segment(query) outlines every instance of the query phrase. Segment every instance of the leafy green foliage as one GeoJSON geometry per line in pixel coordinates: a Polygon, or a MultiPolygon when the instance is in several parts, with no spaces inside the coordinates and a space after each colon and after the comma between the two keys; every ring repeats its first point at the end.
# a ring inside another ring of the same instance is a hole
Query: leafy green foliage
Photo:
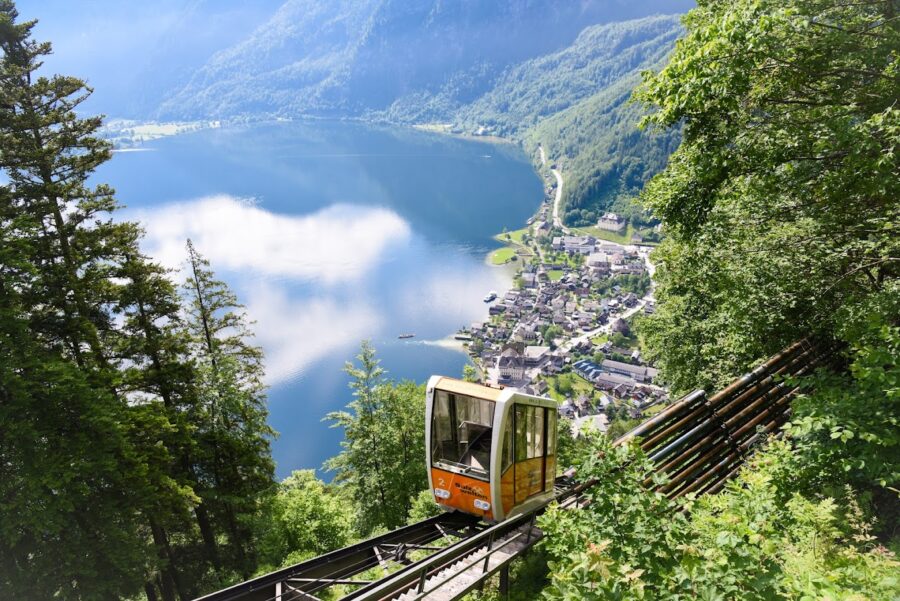
{"type": "Polygon", "coordinates": [[[651,126],[683,127],[683,142],[665,170],[644,189],[643,200],[664,221],[668,237],[656,252],[659,309],[643,330],[664,376],[677,392],[720,385],[756,361],[811,333],[834,340],[842,310],[881,290],[897,275],[900,179],[896,160],[900,115],[895,102],[900,80],[896,50],[900,42],[895,2],[842,3],[835,0],[747,1],[732,3],[704,1],[684,19],[688,32],[662,72],[647,75],[637,97],[657,108],[644,122],[651,126]]]}
{"type": "Polygon", "coordinates": [[[259,550],[262,566],[259,572],[263,573],[310,558],[347,545],[351,541],[353,532],[352,513],[346,511],[346,500],[335,490],[316,478],[312,469],[294,472],[278,485],[276,494],[269,500],[259,519],[260,537],[259,550]]]}
{"type": "Polygon", "coordinates": [[[618,286],[623,293],[632,293],[640,298],[646,295],[650,288],[651,280],[649,274],[616,274],[611,277],[600,280],[592,285],[592,290],[602,297],[610,297],[614,287],[618,286]]]}
{"type": "Polygon", "coordinates": [[[574,465],[582,450],[585,439],[580,437],[576,438],[573,436],[572,429],[573,424],[571,419],[560,417],[557,421],[557,467],[559,472],[565,471],[574,465]]]}
{"type": "Polygon", "coordinates": [[[412,524],[440,514],[442,510],[435,501],[433,493],[430,489],[425,489],[415,496],[411,501],[407,522],[412,524]]]}
{"type": "Polygon", "coordinates": [[[891,598],[900,592],[900,582],[896,575],[900,563],[888,550],[873,544],[869,526],[851,490],[839,499],[827,498],[817,499],[801,495],[790,485],[794,458],[786,444],[776,442],[721,493],[696,500],[670,501],[663,495],[647,491],[641,482],[648,477],[659,480],[652,472],[652,464],[633,447],[613,447],[606,437],[596,436],[581,457],[579,478],[598,478],[599,484],[587,492],[591,502],[583,510],[563,510],[554,506],[538,520],[546,536],[541,544],[550,557],[551,585],[543,592],[546,599],[656,599],[891,598]]]}
{"type": "Polygon", "coordinates": [[[856,314],[848,314],[842,332],[849,342],[850,379],[825,371],[805,380],[812,390],[794,401],[795,416],[787,427],[804,467],[796,476],[808,480],[809,485],[832,489],[848,482],[860,487],[873,485],[897,487],[900,482],[900,367],[900,328],[886,319],[886,315],[897,315],[900,302],[900,286],[894,281],[883,293],[872,297],[856,314]]]}

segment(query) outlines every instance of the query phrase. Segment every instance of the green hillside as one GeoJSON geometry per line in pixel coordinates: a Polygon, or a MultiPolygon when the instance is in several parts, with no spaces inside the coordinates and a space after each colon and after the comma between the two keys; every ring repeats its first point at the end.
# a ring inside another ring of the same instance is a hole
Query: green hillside
{"type": "Polygon", "coordinates": [[[669,155],[679,146],[680,138],[677,130],[664,132],[642,131],[636,127],[644,110],[630,101],[631,91],[638,80],[636,72],[603,91],[548,119],[526,132],[525,141],[528,148],[542,144],[548,156],[558,161],[566,179],[563,198],[564,222],[574,226],[594,224],[604,211],[611,208],[621,213],[634,214],[639,212],[632,200],[649,179],[664,168],[669,155]]]}
{"type": "MultiPolygon", "coordinates": [[[[239,116],[366,116],[386,110],[395,121],[424,121],[449,118],[453,111],[473,101],[493,88],[495,80],[510,67],[568,46],[588,26],[644,17],[659,11],[656,0],[587,0],[576,3],[562,3],[551,0],[498,0],[487,2],[459,2],[391,0],[339,0],[319,3],[306,0],[286,0],[270,19],[239,42],[216,53],[164,101],[157,112],[160,118],[227,118],[239,116]]],[[[687,0],[667,2],[669,11],[687,10],[693,3],[687,0]]]]}
{"type": "Polygon", "coordinates": [[[571,45],[557,52],[526,61],[510,69],[501,76],[491,90],[457,112],[455,121],[463,130],[473,130],[482,126],[499,135],[515,135],[539,124],[545,119],[555,116],[641,70],[655,66],[670,50],[681,31],[677,15],[658,15],[629,21],[586,27],[571,45]]]}
{"type": "Polygon", "coordinates": [[[537,157],[537,145],[542,144],[550,159],[559,163],[566,179],[563,201],[565,222],[574,226],[593,224],[605,210],[612,208],[627,215],[641,213],[631,201],[648,179],[664,168],[668,155],[676,149],[680,139],[677,131],[641,132],[636,125],[644,114],[639,106],[629,101],[633,88],[640,82],[640,71],[660,67],[682,30],[677,16],[655,16],[631,21],[587,28],[570,47],[556,53],[525,62],[508,71],[491,91],[457,112],[456,129],[465,132],[480,131],[520,139],[532,156],[537,157]]]}

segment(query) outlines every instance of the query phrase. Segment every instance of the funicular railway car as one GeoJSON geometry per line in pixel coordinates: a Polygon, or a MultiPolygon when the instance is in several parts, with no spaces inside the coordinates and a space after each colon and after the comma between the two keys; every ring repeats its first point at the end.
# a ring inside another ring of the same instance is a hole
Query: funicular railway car
{"type": "Polygon", "coordinates": [[[487,521],[496,522],[523,512],[549,499],[554,493],[556,461],[557,405],[552,400],[522,393],[512,388],[500,389],[434,375],[428,382],[426,394],[426,456],[430,487],[436,502],[445,508],[477,515],[487,521]]]}

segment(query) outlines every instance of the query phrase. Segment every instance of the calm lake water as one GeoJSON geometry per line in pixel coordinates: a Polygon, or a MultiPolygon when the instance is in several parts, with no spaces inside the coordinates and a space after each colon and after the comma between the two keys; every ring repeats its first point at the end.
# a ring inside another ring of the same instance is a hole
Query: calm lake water
{"type": "Polygon", "coordinates": [[[95,177],[115,187],[126,217],[142,220],[148,232],[144,250],[175,268],[184,260],[184,242],[189,236],[220,276],[231,285],[254,320],[257,339],[266,352],[270,422],[280,434],[273,447],[279,478],[295,469],[320,468],[324,460],[338,452],[341,433],[321,421],[326,412],[344,407],[351,398],[342,364],[355,355],[361,340],[371,339],[390,378],[423,381],[431,374],[459,376],[467,359],[463,353],[442,341],[461,326],[486,317],[485,293],[510,287],[509,272],[484,264],[485,254],[498,245],[490,237],[504,228],[519,228],[541,202],[541,183],[522,152],[510,146],[455,139],[417,131],[339,122],[274,123],[204,131],[148,142],[139,151],[117,152],[95,177]],[[401,333],[415,333],[413,340],[397,340],[401,333]]]}

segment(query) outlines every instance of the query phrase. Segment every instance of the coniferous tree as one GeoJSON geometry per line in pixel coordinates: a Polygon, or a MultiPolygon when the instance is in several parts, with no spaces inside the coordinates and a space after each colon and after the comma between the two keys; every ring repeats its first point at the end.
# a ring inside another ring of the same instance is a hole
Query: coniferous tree
{"type": "Polygon", "coordinates": [[[348,362],[344,370],[351,376],[350,386],[354,397],[345,411],[330,412],[325,418],[344,431],[341,453],[326,462],[325,467],[336,472],[335,480],[348,488],[356,503],[361,533],[366,534],[377,528],[393,528],[405,523],[414,497],[427,486],[424,458],[424,387],[410,382],[393,383],[387,380],[370,343],[365,340],[357,357],[358,367],[348,362]]]}
{"type": "MultiPolygon", "coordinates": [[[[126,402],[121,393],[117,361],[108,344],[115,325],[108,307],[118,302],[108,280],[124,254],[135,251],[139,230],[130,223],[113,223],[107,215],[117,207],[109,187],[88,185],[86,180],[95,167],[110,157],[108,144],[92,136],[101,120],[76,118],[74,110],[90,93],[81,81],[71,77],[40,77],[35,73],[51,46],[30,39],[34,22],[18,23],[14,4],[4,0],[0,5],[0,163],[8,181],[2,195],[3,245],[10,259],[3,271],[3,346],[2,406],[4,430],[2,454],[4,498],[13,500],[3,508],[3,581],[21,597],[116,598],[139,589],[142,574],[156,572],[148,531],[153,507],[178,505],[186,501],[185,491],[165,475],[169,452],[154,443],[155,434],[170,429],[165,417],[126,402]]],[[[171,572],[164,568],[164,589],[175,588],[171,572]]],[[[164,541],[156,536],[158,555],[163,556],[164,541]]]]}
{"type": "MultiPolygon", "coordinates": [[[[76,117],[75,110],[91,92],[78,78],[37,75],[50,46],[30,39],[34,22],[17,23],[17,11],[9,0],[0,0],[0,165],[7,183],[0,187],[0,508],[0,590],[14,598],[117,599],[144,591],[148,599],[170,601],[192,597],[255,567],[247,514],[256,510],[258,497],[270,487],[272,478],[259,349],[243,344],[246,334],[226,335],[242,319],[216,317],[225,300],[209,289],[211,346],[196,345],[180,315],[182,302],[165,271],[139,254],[140,227],[110,218],[118,206],[109,186],[87,184],[91,172],[110,157],[110,145],[95,136],[101,119],[76,117]],[[227,557],[220,557],[219,544],[229,538],[227,557]],[[210,390],[215,390],[217,404],[210,413],[210,390]]],[[[192,275],[217,286],[210,273],[192,275]]]]}
{"type": "MultiPolygon", "coordinates": [[[[127,256],[118,274],[120,304],[117,308],[124,318],[117,334],[119,356],[128,361],[122,372],[122,391],[133,400],[139,398],[142,404],[153,403],[158,413],[165,415],[173,427],[163,439],[174,459],[169,474],[172,479],[195,495],[203,488],[201,470],[197,464],[198,446],[193,434],[195,421],[199,418],[196,365],[190,355],[189,339],[180,316],[181,306],[176,287],[168,277],[166,270],[142,256],[127,256]]],[[[222,584],[220,579],[208,573],[220,568],[215,532],[209,516],[207,504],[202,497],[194,496],[191,506],[184,504],[159,513],[167,519],[158,528],[182,533],[180,545],[170,545],[173,561],[182,573],[192,575],[182,593],[190,597],[197,596],[207,582],[204,576],[210,577],[209,588],[222,584]]]]}
{"type": "Polygon", "coordinates": [[[122,418],[121,404],[107,389],[94,387],[85,373],[59,349],[38,338],[30,325],[28,299],[38,270],[32,260],[39,227],[29,217],[20,213],[9,188],[0,189],[0,392],[0,570],[0,590],[10,598],[88,598],[111,599],[136,591],[151,551],[141,535],[140,492],[130,474],[150,463],[144,462],[119,425],[122,418]],[[131,493],[113,497],[105,492],[113,488],[131,493]]]}
{"type": "Polygon", "coordinates": [[[205,484],[197,492],[208,504],[230,541],[228,566],[247,578],[255,568],[251,522],[262,498],[274,491],[274,465],[271,458],[270,445],[275,433],[268,424],[265,400],[264,368],[261,349],[251,343],[250,322],[234,294],[223,281],[216,280],[208,262],[187,240],[188,258],[184,291],[187,309],[186,323],[193,355],[196,359],[198,406],[193,420],[205,484]]]}

